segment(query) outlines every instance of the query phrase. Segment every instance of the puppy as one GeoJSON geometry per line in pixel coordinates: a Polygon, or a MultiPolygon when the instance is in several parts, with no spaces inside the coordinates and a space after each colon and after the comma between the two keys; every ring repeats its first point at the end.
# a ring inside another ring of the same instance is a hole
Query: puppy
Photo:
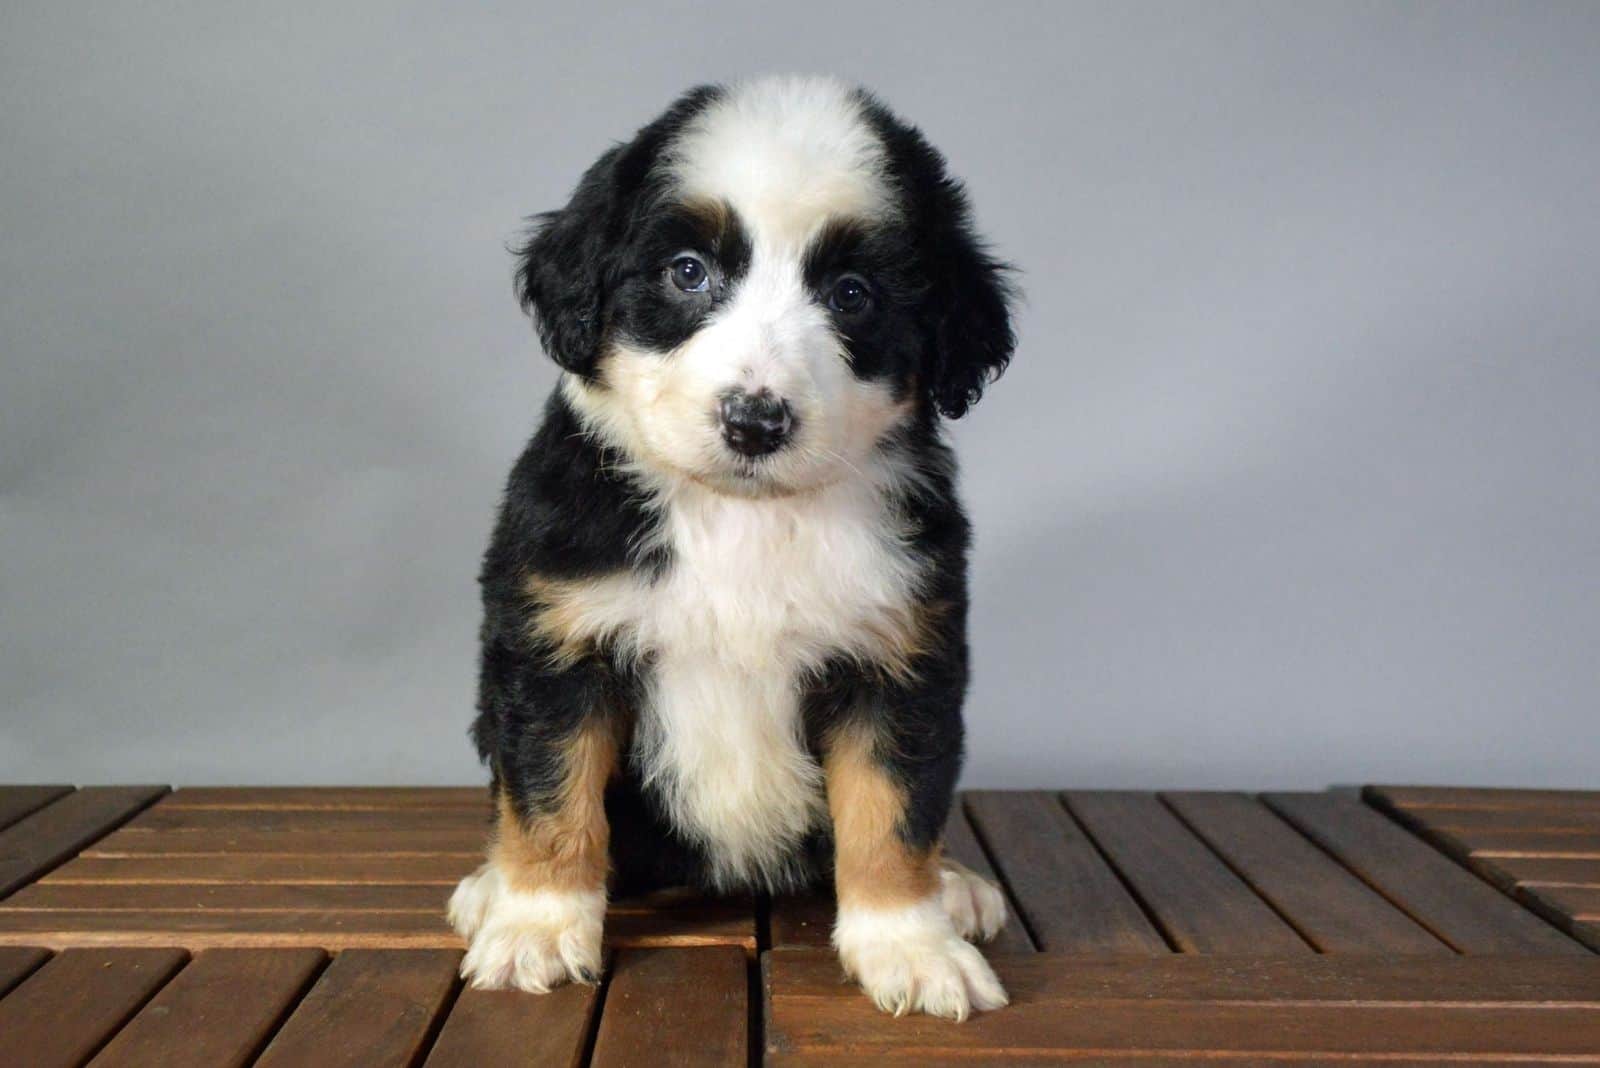
{"type": "Polygon", "coordinates": [[[833,940],[845,968],[882,1009],[959,1018],[1006,1003],[1006,994],[971,940],[993,937],[1005,919],[999,890],[941,855],[940,840],[962,758],[969,530],[940,420],[961,417],[1013,354],[1006,272],[974,236],[964,191],[923,136],[867,93],[821,78],[785,78],[695,89],[588,169],[566,207],[541,216],[521,255],[517,289],[561,375],[537,433],[513,470],[481,575],[484,604],[477,748],[491,770],[497,817],[485,864],[452,895],[450,920],[469,944],[462,971],[476,986],[538,990],[598,975],[607,892],[688,883],[719,890],[787,891],[831,880],[839,906],[833,940]]]}

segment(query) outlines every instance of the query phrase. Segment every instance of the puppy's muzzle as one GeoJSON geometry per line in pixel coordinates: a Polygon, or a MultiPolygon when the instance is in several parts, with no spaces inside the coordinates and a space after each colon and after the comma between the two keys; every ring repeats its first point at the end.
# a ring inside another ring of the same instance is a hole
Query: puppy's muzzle
{"type": "Polygon", "coordinates": [[[723,439],[730,448],[744,456],[754,458],[769,454],[780,448],[791,437],[795,420],[789,405],[769,390],[763,389],[754,393],[738,390],[724,394],[718,407],[723,439]]]}

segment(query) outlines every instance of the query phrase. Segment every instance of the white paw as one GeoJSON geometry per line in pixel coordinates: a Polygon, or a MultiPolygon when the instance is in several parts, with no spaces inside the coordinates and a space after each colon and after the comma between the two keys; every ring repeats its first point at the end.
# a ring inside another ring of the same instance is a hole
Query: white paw
{"type": "Polygon", "coordinates": [[[984,942],[992,940],[1005,925],[1007,913],[1004,895],[993,883],[955,861],[946,858],[941,863],[941,898],[943,906],[957,932],[966,940],[984,942]]]}
{"type": "Polygon", "coordinates": [[[879,1008],[898,1016],[915,1011],[962,1021],[974,1010],[987,1011],[1008,1004],[1006,992],[978,950],[961,938],[939,897],[914,906],[890,909],[841,908],[833,938],[846,972],[856,979],[879,1008]]]}
{"type": "Polygon", "coordinates": [[[568,981],[595,983],[601,971],[601,943],[606,902],[604,891],[521,891],[509,887],[493,864],[486,864],[460,882],[448,905],[448,917],[453,927],[470,944],[461,964],[461,973],[473,987],[483,989],[513,988],[541,993],[568,981]]]}

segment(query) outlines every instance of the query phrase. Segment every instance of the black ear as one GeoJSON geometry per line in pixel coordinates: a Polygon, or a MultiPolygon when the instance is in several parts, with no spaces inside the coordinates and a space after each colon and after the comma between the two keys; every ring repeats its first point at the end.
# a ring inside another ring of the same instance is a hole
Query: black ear
{"type": "Polygon", "coordinates": [[[683,95],[660,117],[639,131],[631,141],[611,148],[586,171],[566,207],[537,216],[527,241],[517,252],[519,259],[514,288],[526,311],[530,311],[547,354],[564,369],[585,377],[592,376],[606,337],[611,298],[626,266],[622,259],[631,231],[649,194],[656,160],[673,135],[697,112],[722,92],[717,86],[701,86],[683,95]]]}
{"type": "Polygon", "coordinates": [[[991,256],[973,230],[965,191],[952,179],[944,177],[938,184],[928,222],[926,252],[930,280],[928,312],[936,324],[926,367],[927,386],[938,410],[950,419],[960,418],[979,399],[986,386],[1001,375],[1011,360],[1016,341],[1011,323],[1010,306],[1016,292],[1008,279],[1012,269],[991,256]]]}

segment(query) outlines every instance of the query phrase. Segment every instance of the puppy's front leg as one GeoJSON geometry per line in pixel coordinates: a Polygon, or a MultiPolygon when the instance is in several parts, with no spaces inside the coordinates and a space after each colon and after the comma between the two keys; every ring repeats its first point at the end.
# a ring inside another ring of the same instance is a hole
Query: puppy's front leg
{"type": "Polygon", "coordinates": [[[908,797],[914,789],[933,795],[941,817],[948,808],[951,773],[932,764],[907,763],[892,768],[882,755],[886,744],[870,724],[856,720],[833,732],[824,756],[827,795],[835,842],[835,886],[839,909],[833,939],[843,965],[881,1009],[899,1015],[917,1011],[963,1021],[973,1009],[990,1010],[1008,1003],[1005,991],[977,949],[964,940],[945,901],[939,846],[931,834],[919,833],[908,818],[908,797]]]}
{"type": "Polygon", "coordinates": [[[461,973],[479,988],[511,987],[541,993],[567,981],[595,982],[601,970],[601,942],[605,908],[609,834],[604,809],[604,788],[617,760],[617,747],[610,723],[588,718],[559,738],[526,739],[519,745],[512,766],[497,769],[496,820],[485,864],[459,884],[448,905],[451,924],[469,943],[461,973]]]}

